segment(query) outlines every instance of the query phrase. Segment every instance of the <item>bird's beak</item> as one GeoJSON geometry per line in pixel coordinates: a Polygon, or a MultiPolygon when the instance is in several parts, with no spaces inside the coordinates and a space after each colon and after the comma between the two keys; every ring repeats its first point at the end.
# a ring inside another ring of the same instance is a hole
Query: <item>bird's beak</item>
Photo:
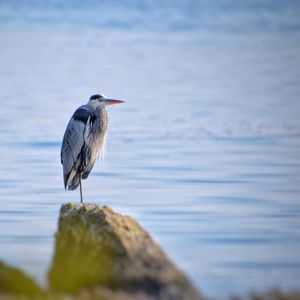
{"type": "Polygon", "coordinates": [[[120,104],[125,102],[125,101],[113,99],[110,99],[106,98],[105,101],[106,106],[107,105],[120,104]]]}

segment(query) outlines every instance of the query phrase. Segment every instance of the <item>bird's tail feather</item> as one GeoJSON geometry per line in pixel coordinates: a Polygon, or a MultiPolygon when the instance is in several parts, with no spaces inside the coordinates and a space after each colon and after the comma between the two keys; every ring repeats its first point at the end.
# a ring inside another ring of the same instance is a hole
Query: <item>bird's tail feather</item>
{"type": "Polygon", "coordinates": [[[76,190],[79,185],[80,177],[80,173],[78,173],[73,169],[72,169],[68,177],[66,181],[65,179],[65,188],[69,190],[76,190]]]}

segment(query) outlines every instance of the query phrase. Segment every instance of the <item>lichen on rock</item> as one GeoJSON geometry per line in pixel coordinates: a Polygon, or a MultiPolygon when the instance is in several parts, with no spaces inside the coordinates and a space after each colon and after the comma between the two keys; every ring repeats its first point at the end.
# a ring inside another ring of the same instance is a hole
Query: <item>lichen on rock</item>
{"type": "Polygon", "coordinates": [[[27,275],[15,267],[9,266],[0,261],[0,293],[4,293],[8,294],[13,293],[13,294],[32,295],[36,294],[41,292],[41,290],[35,282],[27,275]]]}
{"type": "Polygon", "coordinates": [[[113,291],[124,291],[130,293],[142,293],[146,296],[150,296],[154,299],[179,300],[201,299],[199,294],[186,277],[170,260],[144,229],[131,217],[120,215],[107,206],[66,204],[61,207],[58,230],[56,236],[56,246],[54,259],[49,275],[50,290],[71,293],[75,293],[84,288],[103,287],[108,288],[113,291]]]}

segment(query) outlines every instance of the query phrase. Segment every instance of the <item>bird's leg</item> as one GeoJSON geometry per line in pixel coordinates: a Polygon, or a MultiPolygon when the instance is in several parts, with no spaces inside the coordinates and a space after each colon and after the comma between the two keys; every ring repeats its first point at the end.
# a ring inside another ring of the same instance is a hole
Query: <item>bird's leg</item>
{"type": "Polygon", "coordinates": [[[83,204],[83,200],[82,189],[81,177],[81,173],[79,178],[80,188],[80,194],[81,204],[83,204]]]}

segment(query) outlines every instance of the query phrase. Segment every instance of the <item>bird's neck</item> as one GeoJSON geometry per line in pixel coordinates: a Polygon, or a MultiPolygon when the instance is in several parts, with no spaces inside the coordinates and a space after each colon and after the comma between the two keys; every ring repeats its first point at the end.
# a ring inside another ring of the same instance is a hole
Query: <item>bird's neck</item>
{"type": "Polygon", "coordinates": [[[91,108],[92,111],[96,111],[96,110],[98,111],[102,109],[105,109],[105,104],[97,101],[89,101],[87,104],[88,107],[91,108]]]}

